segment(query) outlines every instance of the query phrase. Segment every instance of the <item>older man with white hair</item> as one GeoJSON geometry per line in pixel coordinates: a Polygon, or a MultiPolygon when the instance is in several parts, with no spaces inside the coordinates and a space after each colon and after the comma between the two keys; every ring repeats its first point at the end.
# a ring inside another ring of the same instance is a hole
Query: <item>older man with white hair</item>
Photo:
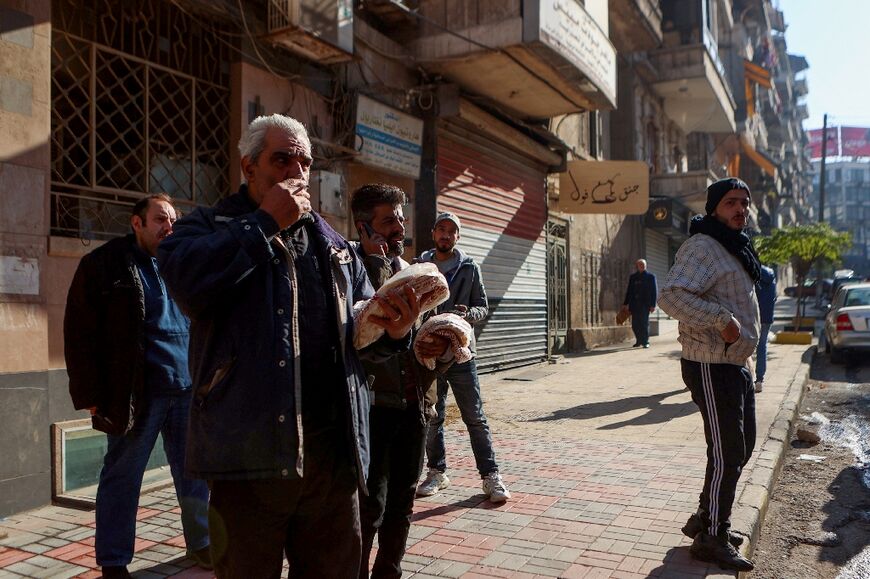
{"type": "Polygon", "coordinates": [[[380,301],[386,315],[373,321],[386,330],[383,338],[359,353],[353,347],[353,305],[374,295],[361,260],[348,242],[311,209],[307,187],[313,158],[307,131],[297,120],[278,114],[254,119],[239,144],[245,185],[212,208],[199,208],[175,224],[175,233],[158,247],[161,268],[170,291],[191,320],[190,362],[194,388],[186,460],[187,474],[209,481],[211,491],[209,521],[213,528],[212,553],[217,577],[279,577],[285,552],[290,564],[290,577],[355,577],[359,574],[361,541],[357,488],[365,486],[369,452],[368,389],[360,357],[381,361],[410,346],[410,329],[420,312],[419,300],[409,285],[396,289],[380,301]]]}
{"type": "Polygon", "coordinates": [[[630,311],[632,320],[632,329],[636,339],[633,347],[649,348],[649,314],[655,311],[657,295],[656,277],[647,270],[647,263],[645,259],[638,259],[635,264],[637,271],[630,276],[627,290],[622,309],[630,311]]]}

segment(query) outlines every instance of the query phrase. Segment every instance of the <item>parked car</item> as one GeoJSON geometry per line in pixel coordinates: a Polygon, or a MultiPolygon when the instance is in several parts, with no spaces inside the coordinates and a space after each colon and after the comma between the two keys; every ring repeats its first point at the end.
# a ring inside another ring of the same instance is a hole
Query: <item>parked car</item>
{"type": "Polygon", "coordinates": [[[830,356],[831,362],[836,364],[843,363],[846,353],[862,351],[870,353],[870,283],[848,283],[841,286],[835,295],[825,319],[824,327],[825,349],[830,356]]]}
{"type": "MultiPolygon", "coordinates": [[[[804,280],[803,298],[814,297],[816,294],[816,290],[819,280],[811,279],[804,280]]],[[[797,292],[798,286],[789,286],[785,288],[784,292],[786,296],[794,298],[798,297],[797,292]]]]}
{"type": "Polygon", "coordinates": [[[845,284],[850,283],[863,281],[862,277],[856,276],[853,272],[848,275],[836,277],[834,278],[832,290],[832,295],[835,295],[839,288],[845,284]]]}

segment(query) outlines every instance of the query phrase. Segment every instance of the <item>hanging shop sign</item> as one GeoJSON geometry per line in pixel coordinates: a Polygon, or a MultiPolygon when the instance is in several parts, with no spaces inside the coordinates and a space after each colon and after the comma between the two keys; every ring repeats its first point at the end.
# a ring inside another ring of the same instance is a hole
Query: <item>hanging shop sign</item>
{"type": "Polygon", "coordinates": [[[589,161],[575,160],[568,163],[567,171],[560,174],[559,197],[559,210],[566,213],[589,214],[603,213],[640,215],[646,213],[649,205],[649,169],[647,163],[640,161],[589,161]]]}
{"type": "Polygon", "coordinates": [[[419,179],[422,150],[423,121],[367,97],[358,95],[356,123],[357,146],[360,156],[356,158],[363,163],[400,175],[419,179]]]}

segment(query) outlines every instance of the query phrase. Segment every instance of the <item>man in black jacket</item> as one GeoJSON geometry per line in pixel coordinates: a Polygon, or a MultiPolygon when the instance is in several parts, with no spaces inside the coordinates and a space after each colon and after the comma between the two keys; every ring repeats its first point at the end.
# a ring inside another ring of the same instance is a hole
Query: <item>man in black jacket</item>
{"type": "Polygon", "coordinates": [[[631,312],[632,324],[632,329],[636,339],[634,347],[649,348],[649,314],[655,311],[657,296],[656,276],[646,270],[647,262],[643,259],[638,259],[635,264],[637,271],[630,276],[623,307],[631,312]]]}
{"type": "MultiPolygon", "coordinates": [[[[364,366],[369,377],[372,400],[370,416],[370,448],[371,460],[368,481],[368,495],[360,502],[363,544],[360,579],[369,578],[368,563],[375,535],[378,535],[378,551],[371,570],[372,579],[399,579],[402,575],[401,565],[411,523],[416,483],[422,471],[425,445],[426,425],[436,400],[436,371],[429,370],[418,362],[412,351],[381,362],[363,361],[364,366]]],[[[376,290],[394,274],[409,265],[400,257],[404,249],[405,235],[403,209],[406,199],[405,193],[397,187],[374,183],[357,189],[352,195],[352,213],[362,241],[355,247],[376,290]]],[[[443,356],[449,344],[447,339],[436,336],[431,342],[421,342],[420,346],[423,356],[438,358],[443,356]]],[[[442,362],[435,368],[442,372],[450,364],[442,362]]]]}
{"type": "Polygon", "coordinates": [[[126,566],[131,562],[134,550],[136,517],[143,475],[158,434],[162,435],[180,506],[188,554],[202,567],[211,568],[207,519],[208,489],[204,481],[184,477],[183,470],[191,387],[187,361],[189,322],[166,292],[155,258],[158,243],[171,234],[177,214],[168,196],[160,194],[147,197],[135,204],[131,218],[133,234],[112,240],[82,258],[69,290],[64,326],[65,352],[70,392],[75,409],[89,409],[95,429],[108,433],[108,447],[100,477],[96,502],[96,558],[106,578],[129,577],[126,566]]]}
{"type": "Polygon", "coordinates": [[[359,574],[361,547],[358,489],[365,486],[369,459],[369,397],[360,357],[383,360],[409,348],[411,327],[419,315],[419,300],[409,284],[392,291],[379,302],[386,315],[373,321],[386,330],[383,338],[358,353],[354,347],[353,305],[374,295],[360,259],[349,243],[312,210],[307,185],[313,160],[307,131],[297,120],[277,114],[254,119],[240,141],[241,167],[247,184],[212,208],[200,207],[177,223],[174,234],[159,246],[160,266],[171,292],[192,321],[190,354],[194,388],[186,471],[209,481],[211,490],[210,511],[213,533],[212,554],[218,578],[279,577],[285,553],[292,577],[355,577],[359,574]]]}

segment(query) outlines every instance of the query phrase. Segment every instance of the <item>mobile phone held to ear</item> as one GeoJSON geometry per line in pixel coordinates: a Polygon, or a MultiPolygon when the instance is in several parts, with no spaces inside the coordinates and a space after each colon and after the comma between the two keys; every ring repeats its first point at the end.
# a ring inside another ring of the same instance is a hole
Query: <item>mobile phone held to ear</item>
{"type": "Polygon", "coordinates": [[[371,227],[368,223],[364,222],[362,222],[362,228],[357,228],[360,234],[360,237],[362,237],[362,229],[363,227],[365,229],[366,233],[369,238],[373,237],[375,234],[374,230],[371,227]]]}

